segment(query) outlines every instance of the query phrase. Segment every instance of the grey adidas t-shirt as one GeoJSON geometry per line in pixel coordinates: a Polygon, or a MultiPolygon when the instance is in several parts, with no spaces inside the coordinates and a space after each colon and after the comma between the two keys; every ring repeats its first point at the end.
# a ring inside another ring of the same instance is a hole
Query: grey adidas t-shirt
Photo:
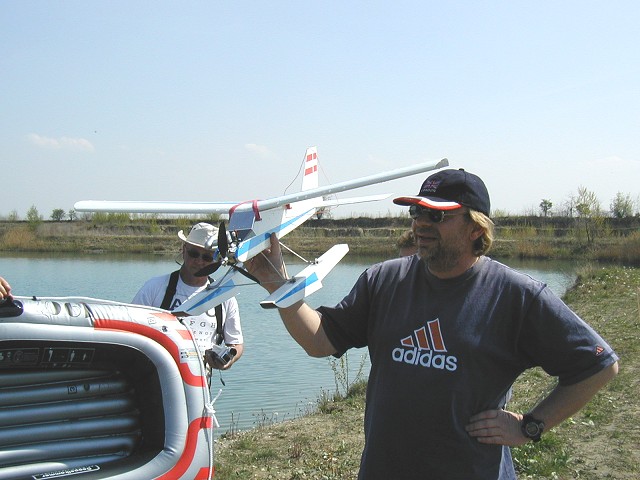
{"type": "Polygon", "coordinates": [[[325,331],[340,354],[352,347],[368,347],[372,366],[369,379],[365,420],[365,443],[360,473],[360,479],[513,479],[515,475],[508,448],[481,444],[467,434],[464,428],[472,415],[484,410],[503,407],[512,382],[527,368],[539,365],[565,385],[578,382],[618,360],[610,346],[542,283],[486,257],[463,275],[454,279],[441,280],[430,274],[416,256],[395,259],[373,266],[363,273],[347,297],[335,308],[319,307],[325,331]]]}

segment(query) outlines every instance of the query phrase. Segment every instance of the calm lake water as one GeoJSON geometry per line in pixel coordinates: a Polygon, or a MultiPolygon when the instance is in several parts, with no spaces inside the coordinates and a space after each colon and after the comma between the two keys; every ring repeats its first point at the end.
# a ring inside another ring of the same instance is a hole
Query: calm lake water
{"type": "MultiPolygon", "coordinates": [[[[220,425],[219,434],[232,429],[245,429],[269,422],[294,418],[313,410],[322,392],[332,393],[337,389],[329,360],[310,358],[287,334],[276,311],[262,309],[257,302],[267,295],[260,286],[248,285],[237,297],[240,307],[245,344],[244,356],[229,370],[223,373],[224,387],[216,374],[212,379],[212,395],[222,392],[215,405],[216,413],[220,425]]],[[[4,276],[11,283],[14,295],[29,296],[85,296],[129,303],[139,288],[148,278],[175,270],[179,267],[172,258],[153,256],[129,255],[24,255],[18,256],[3,254],[0,258],[0,276],[4,276]]],[[[307,299],[311,306],[337,304],[349,290],[362,271],[377,260],[346,258],[326,278],[322,289],[307,299]]],[[[509,259],[505,263],[547,283],[560,296],[575,281],[575,264],[567,262],[522,261],[509,259]]],[[[349,362],[353,376],[363,360],[368,365],[365,348],[349,352],[349,362]]],[[[290,274],[300,270],[291,265],[290,274]]]]}

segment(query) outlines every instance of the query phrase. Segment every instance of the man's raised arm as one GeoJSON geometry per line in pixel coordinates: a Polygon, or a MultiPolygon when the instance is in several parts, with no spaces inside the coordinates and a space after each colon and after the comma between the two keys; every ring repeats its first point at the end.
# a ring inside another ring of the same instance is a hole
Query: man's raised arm
{"type": "MultiPolygon", "coordinates": [[[[302,300],[287,308],[279,308],[280,315],[289,333],[304,349],[308,355],[315,357],[323,357],[333,354],[336,350],[327,337],[322,327],[320,314],[309,306],[302,300]]],[[[270,240],[270,248],[265,249],[262,253],[244,263],[247,270],[259,280],[261,285],[271,294],[285,283],[288,277],[286,271],[279,242],[276,236],[272,234],[270,240]]]]}

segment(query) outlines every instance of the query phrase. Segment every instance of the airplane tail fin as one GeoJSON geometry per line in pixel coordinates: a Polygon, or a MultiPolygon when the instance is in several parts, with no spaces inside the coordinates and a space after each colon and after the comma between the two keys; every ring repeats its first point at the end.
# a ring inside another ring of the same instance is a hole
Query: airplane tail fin
{"type": "Polygon", "coordinates": [[[311,190],[319,186],[319,179],[317,149],[317,147],[308,147],[306,151],[304,165],[304,173],[303,175],[301,191],[311,190]]]}

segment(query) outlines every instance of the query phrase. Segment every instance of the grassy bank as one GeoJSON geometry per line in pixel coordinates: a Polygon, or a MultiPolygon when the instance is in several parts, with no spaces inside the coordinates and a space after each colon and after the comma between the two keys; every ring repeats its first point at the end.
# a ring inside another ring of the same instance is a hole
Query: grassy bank
{"type": "MultiPolygon", "coordinates": [[[[111,252],[174,255],[181,247],[176,233],[182,229],[188,230],[193,220],[182,219],[162,222],[148,219],[131,222],[125,218],[123,222],[95,222],[89,221],[28,223],[24,222],[0,222],[0,252],[77,252],[92,253],[111,252]]],[[[492,255],[498,258],[573,259],[614,262],[629,265],[640,265],[640,227],[630,223],[625,227],[603,229],[598,234],[587,239],[580,229],[570,229],[560,222],[553,228],[547,223],[534,224],[531,220],[501,219],[497,222],[496,235],[492,255]]],[[[306,257],[318,256],[336,243],[348,243],[351,256],[374,256],[380,258],[390,258],[397,254],[396,242],[402,233],[410,227],[410,219],[402,217],[395,217],[371,219],[367,217],[341,220],[310,221],[288,235],[284,240],[287,245],[306,257]]]]}
{"type": "MultiPolygon", "coordinates": [[[[640,478],[640,331],[640,269],[616,268],[584,270],[581,274],[575,287],[568,292],[565,299],[571,307],[606,338],[620,355],[621,373],[579,413],[543,436],[543,441],[514,449],[514,455],[520,479],[613,479],[628,480],[640,478]]],[[[363,442],[364,389],[358,384],[348,397],[334,400],[319,399],[317,412],[289,421],[260,427],[221,438],[216,447],[216,478],[220,480],[241,479],[308,479],[341,480],[355,478],[363,442]]],[[[546,375],[537,370],[531,370],[521,377],[514,387],[514,399],[510,409],[527,410],[537,401],[539,394],[552,388],[553,384],[546,375]]]]}

